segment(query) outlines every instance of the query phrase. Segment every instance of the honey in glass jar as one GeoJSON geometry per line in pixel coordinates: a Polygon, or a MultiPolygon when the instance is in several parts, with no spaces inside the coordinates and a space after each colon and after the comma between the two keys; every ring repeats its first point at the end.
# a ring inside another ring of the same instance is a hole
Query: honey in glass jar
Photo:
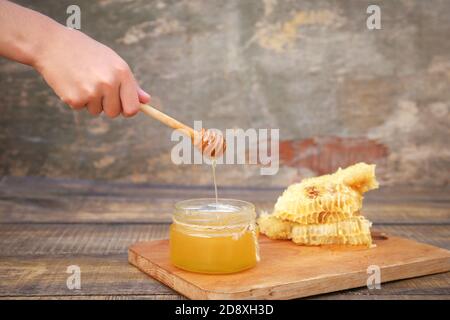
{"type": "Polygon", "coordinates": [[[255,208],[253,204],[241,200],[225,199],[206,199],[195,199],[178,202],[175,206],[172,225],[170,227],[170,257],[172,262],[176,267],[193,272],[216,274],[224,274],[237,272],[254,267],[259,259],[259,251],[255,221],[255,208]]]}

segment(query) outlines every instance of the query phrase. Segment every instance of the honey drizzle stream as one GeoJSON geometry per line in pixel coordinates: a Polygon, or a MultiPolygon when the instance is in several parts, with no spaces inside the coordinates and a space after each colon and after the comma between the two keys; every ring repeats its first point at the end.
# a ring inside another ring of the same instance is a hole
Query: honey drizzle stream
{"type": "Polygon", "coordinates": [[[216,203],[216,206],[218,203],[218,195],[216,179],[216,160],[215,158],[212,162],[212,171],[214,187],[216,203]]]}

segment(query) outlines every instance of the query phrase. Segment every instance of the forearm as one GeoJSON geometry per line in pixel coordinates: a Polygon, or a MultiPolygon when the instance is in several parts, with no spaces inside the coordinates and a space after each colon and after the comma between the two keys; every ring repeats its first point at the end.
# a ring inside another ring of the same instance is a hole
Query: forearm
{"type": "Polygon", "coordinates": [[[53,39],[64,27],[53,20],[37,12],[20,6],[5,0],[0,0],[0,28],[1,32],[0,39],[0,55],[12,60],[22,63],[34,66],[39,56],[44,50],[47,45],[53,41],[53,39]]]}
{"type": "Polygon", "coordinates": [[[125,116],[132,116],[138,112],[140,103],[148,103],[151,97],[139,87],[127,63],[116,53],[111,49],[76,30],[72,30],[41,14],[4,0],[0,0],[0,55],[18,62],[30,65],[36,69],[59,97],[74,109],[80,109],[87,108],[94,116],[104,112],[112,118],[122,113],[125,116]]]}

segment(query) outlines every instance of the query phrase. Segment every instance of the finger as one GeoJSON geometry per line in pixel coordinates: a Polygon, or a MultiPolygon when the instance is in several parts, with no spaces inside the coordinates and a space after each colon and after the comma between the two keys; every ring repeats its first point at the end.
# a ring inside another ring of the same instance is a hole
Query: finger
{"type": "Polygon", "coordinates": [[[122,111],[122,107],[120,97],[120,86],[114,86],[114,87],[106,89],[104,94],[103,103],[103,109],[106,115],[107,114],[110,118],[114,118],[118,116],[122,111]]]}
{"type": "Polygon", "coordinates": [[[68,105],[73,109],[78,111],[84,109],[86,106],[88,101],[83,99],[73,98],[61,98],[62,101],[68,105]]]}
{"type": "Polygon", "coordinates": [[[103,110],[102,103],[102,96],[98,96],[88,102],[87,107],[88,111],[93,115],[99,115],[102,111],[103,110]]]}
{"type": "Polygon", "coordinates": [[[122,112],[125,117],[130,117],[136,114],[139,110],[140,104],[138,94],[138,88],[136,82],[131,78],[123,82],[122,83],[120,89],[120,96],[122,104],[122,112]]]}
{"type": "Polygon", "coordinates": [[[148,104],[150,102],[151,98],[151,96],[141,88],[139,86],[138,88],[138,94],[139,102],[141,103],[148,104]]]}

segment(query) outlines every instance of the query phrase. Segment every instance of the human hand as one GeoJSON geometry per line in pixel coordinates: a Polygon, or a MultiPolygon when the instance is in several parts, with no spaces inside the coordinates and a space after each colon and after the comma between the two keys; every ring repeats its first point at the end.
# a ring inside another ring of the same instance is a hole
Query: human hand
{"type": "Polygon", "coordinates": [[[99,115],[103,110],[108,117],[115,118],[121,113],[126,117],[135,115],[139,110],[140,103],[149,103],[150,95],[140,88],[126,62],[111,49],[76,30],[61,27],[55,32],[50,33],[46,42],[40,47],[32,64],[59,97],[72,108],[77,110],[85,108],[93,115],[99,115]]]}

